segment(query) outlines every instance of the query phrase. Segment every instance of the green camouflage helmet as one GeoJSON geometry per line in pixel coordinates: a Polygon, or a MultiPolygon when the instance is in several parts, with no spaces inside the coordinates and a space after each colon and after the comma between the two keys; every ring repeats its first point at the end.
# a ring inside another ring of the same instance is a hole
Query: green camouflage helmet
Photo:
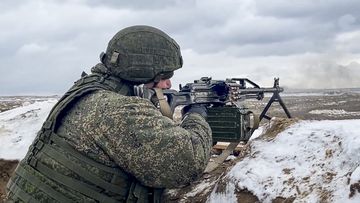
{"type": "Polygon", "coordinates": [[[179,45],[170,37],[165,33],[158,29],[153,27],[140,25],[142,26],[136,26],[128,27],[119,31],[110,41],[109,43],[104,57],[101,57],[102,61],[109,70],[110,74],[125,80],[137,83],[147,83],[153,81],[162,75],[168,75],[174,71],[182,67],[182,58],[179,45]]]}

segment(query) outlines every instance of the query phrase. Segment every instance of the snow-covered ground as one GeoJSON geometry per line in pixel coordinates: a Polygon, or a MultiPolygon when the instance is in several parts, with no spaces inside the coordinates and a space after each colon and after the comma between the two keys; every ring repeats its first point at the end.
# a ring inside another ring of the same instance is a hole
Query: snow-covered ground
{"type": "MultiPolygon", "coordinates": [[[[295,198],[294,202],[360,202],[360,194],[356,193],[350,195],[351,188],[360,182],[360,120],[330,120],[316,121],[300,121],[294,124],[273,138],[265,138],[260,135],[264,128],[256,132],[258,137],[250,142],[250,152],[233,167],[225,176],[228,180],[224,191],[216,193],[214,188],[208,197],[207,202],[237,202],[236,191],[246,189],[255,195],[262,202],[271,202],[275,197],[295,198]]],[[[40,101],[0,113],[0,158],[7,159],[20,159],[24,157],[28,148],[52,107],[56,102],[56,98],[45,101],[40,101]]],[[[214,184],[207,182],[206,185],[198,185],[197,191],[205,190],[214,184]]],[[[196,195],[196,191],[191,191],[188,196],[196,195]]]]}
{"type": "Polygon", "coordinates": [[[348,115],[359,116],[360,114],[360,112],[349,112],[342,109],[323,109],[321,110],[312,110],[308,113],[313,114],[324,114],[332,116],[344,116],[348,115]]]}
{"type": "Polygon", "coordinates": [[[0,113],[0,140],[1,144],[0,151],[0,158],[7,159],[22,159],[25,155],[29,146],[32,142],[35,137],[37,132],[41,127],[51,109],[57,101],[56,99],[50,99],[46,101],[37,101],[31,105],[29,102],[25,102],[24,106],[20,107],[0,113]]]}
{"type": "Polygon", "coordinates": [[[242,189],[246,188],[259,198],[261,202],[270,202],[277,197],[296,197],[295,202],[360,202],[360,196],[358,193],[349,199],[351,184],[356,183],[360,181],[360,120],[352,120],[330,121],[325,120],[323,121],[302,121],[293,125],[278,135],[273,140],[261,139],[252,140],[250,153],[242,160],[235,165],[227,175],[229,182],[226,190],[226,194],[212,194],[210,202],[217,202],[221,199],[225,203],[229,197],[231,201],[237,188],[242,189]]]}
{"type": "Polygon", "coordinates": [[[360,92],[360,88],[341,88],[339,89],[285,89],[285,90],[282,94],[282,96],[287,97],[299,97],[318,96],[340,96],[344,94],[359,94],[360,92]]]}

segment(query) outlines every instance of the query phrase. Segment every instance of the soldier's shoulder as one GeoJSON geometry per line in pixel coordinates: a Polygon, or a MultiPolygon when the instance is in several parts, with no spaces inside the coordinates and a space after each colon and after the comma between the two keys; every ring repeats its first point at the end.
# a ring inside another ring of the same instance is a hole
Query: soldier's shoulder
{"type": "Polygon", "coordinates": [[[132,104],[143,105],[152,105],[150,101],[136,96],[126,96],[119,94],[118,93],[106,90],[98,90],[96,91],[90,95],[88,99],[92,101],[92,103],[104,104],[114,106],[124,106],[132,104]]]}

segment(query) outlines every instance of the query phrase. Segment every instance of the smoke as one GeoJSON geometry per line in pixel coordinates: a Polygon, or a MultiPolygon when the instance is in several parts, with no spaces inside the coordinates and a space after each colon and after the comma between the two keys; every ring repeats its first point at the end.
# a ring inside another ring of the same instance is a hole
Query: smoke
{"type": "Polygon", "coordinates": [[[295,80],[288,84],[293,88],[341,88],[360,87],[360,64],[356,62],[352,62],[347,65],[340,65],[332,62],[326,61],[315,63],[307,64],[302,67],[298,68],[295,74],[296,80],[295,80]]]}
{"type": "Polygon", "coordinates": [[[322,88],[355,88],[360,87],[360,63],[356,61],[360,56],[347,55],[342,53],[311,53],[286,56],[250,57],[238,57],[227,54],[224,52],[213,54],[200,54],[192,50],[184,50],[183,55],[185,62],[184,68],[177,71],[173,79],[174,87],[177,87],[177,84],[183,84],[198,79],[203,76],[210,76],[214,79],[219,80],[227,78],[245,77],[250,79],[263,87],[268,87],[272,86],[275,78],[280,78],[280,86],[287,88],[307,89],[322,88]],[[190,70],[197,70],[192,72],[190,70]]]}

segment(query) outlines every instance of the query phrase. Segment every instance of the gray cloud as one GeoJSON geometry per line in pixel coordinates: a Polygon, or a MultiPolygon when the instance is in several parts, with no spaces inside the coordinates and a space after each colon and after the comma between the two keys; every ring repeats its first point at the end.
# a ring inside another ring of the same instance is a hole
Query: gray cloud
{"type": "Polygon", "coordinates": [[[257,11],[259,15],[273,16],[281,18],[308,18],[310,17],[316,21],[324,20],[325,21],[330,21],[334,19],[338,18],[346,14],[350,14],[358,17],[358,10],[360,6],[359,2],[355,0],[347,0],[339,1],[335,0],[319,1],[306,0],[294,2],[295,1],[277,0],[272,0],[270,4],[265,0],[256,0],[256,5],[257,11]]]}
{"type": "MultiPolygon", "coordinates": [[[[147,1],[137,1],[117,0],[105,0],[107,1],[99,0],[86,0],[87,4],[93,7],[106,6],[104,7],[117,8],[122,9],[127,8],[135,10],[158,10],[162,9],[176,5],[176,1],[160,0],[152,0],[151,2],[147,1]]],[[[193,1],[183,1],[187,3],[191,2],[195,2],[193,1]]]]}
{"type": "MultiPolygon", "coordinates": [[[[135,24],[145,24],[158,27],[177,40],[185,54],[184,58],[185,62],[184,68],[175,75],[173,83],[182,83],[197,79],[194,74],[187,74],[196,69],[196,77],[203,75],[223,77],[240,74],[250,76],[260,82],[272,80],[273,76],[282,76],[287,86],[295,86],[301,81],[293,73],[304,76],[318,68],[312,76],[323,79],[328,78],[330,73],[339,75],[345,81],[356,81],[360,74],[345,66],[353,61],[359,62],[360,40],[359,14],[360,4],[356,0],[300,1],[272,0],[271,2],[263,0],[246,0],[242,1],[224,0],[192,0],[123,1],[79,0],[75,1],[65,0],[15,0],[0,2],[0,25],[3,29],[0,33],[0,87],[0,94],[60,93],[66,90],[78,77],[82,70],[89,70],[91,66],[97,63],[99,53],[104,50],[109,39],[120,29],[135,24]],[[331,61],[321,63],[323,68],[317,67],[318,61],[331,61]],[[319,60],[308,60],[309,53],[313,57],[319,60]],[[327,67],[332,71],[325,71],[327,67]]],[[[333,84],[340,87],[346,84],[340,81],[333,84]]],[[[311,82],[307,87],[317,87],[316,82],[311,82]]],[[[357,82],[349,82],[349,85],[358,86],[357,82]]]]}

